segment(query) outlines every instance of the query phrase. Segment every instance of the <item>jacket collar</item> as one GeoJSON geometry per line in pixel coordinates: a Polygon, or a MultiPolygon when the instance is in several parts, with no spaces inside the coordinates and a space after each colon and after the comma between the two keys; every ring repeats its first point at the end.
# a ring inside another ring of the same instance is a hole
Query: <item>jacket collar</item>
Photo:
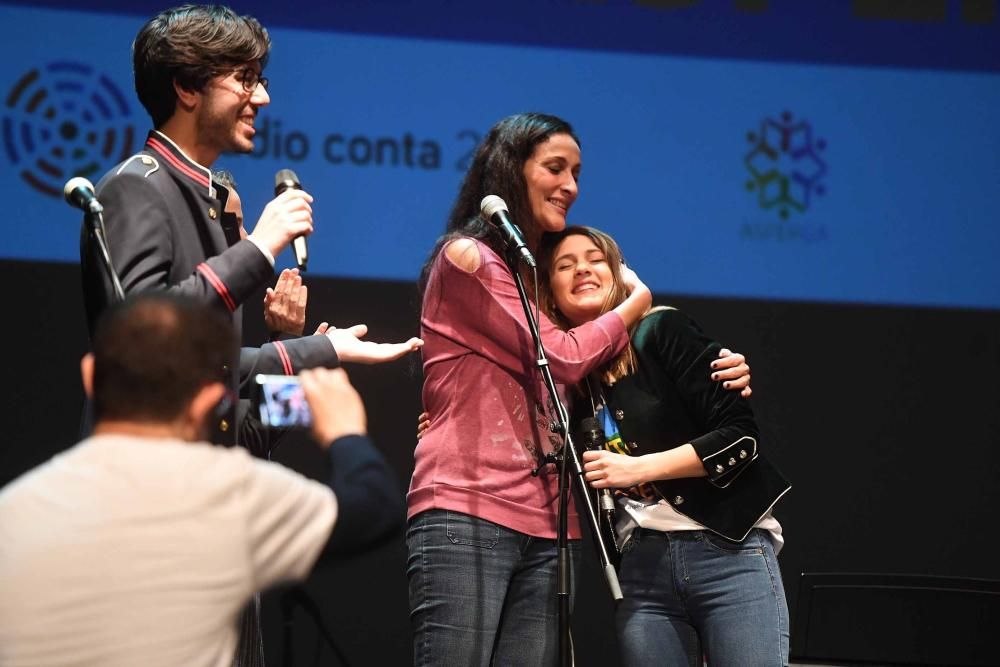
{"type": "Polygon", "coordinates": [[[166,135],[156,130],[151,130],[146,141],[146,147],[161,157],[171,166],[173,171],[177,172],[185,178],[199,186],[206,189],[208,196],[215,198],[216,194],[212,183],[211,170],[195,161],[188,156],[166,135]]]}

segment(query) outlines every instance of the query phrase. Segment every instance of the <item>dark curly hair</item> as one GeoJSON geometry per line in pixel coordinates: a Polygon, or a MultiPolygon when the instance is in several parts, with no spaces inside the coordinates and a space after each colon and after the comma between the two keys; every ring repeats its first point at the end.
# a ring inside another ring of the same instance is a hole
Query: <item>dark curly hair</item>
{"type": "Polygon", "coordinates": [[[249,64],[259,63],[262,69],[266,64],[271,45],[267,31],[254,17],[239,15],[225,6],[188,4],[163,11],[152,18],[141,28],[132,45],[134,80],[138,98],[151,117],[154,127],[159,128],[174,114],[177,100],[174,81],[185,89],[201,91],[212,78],[249,64]]]}

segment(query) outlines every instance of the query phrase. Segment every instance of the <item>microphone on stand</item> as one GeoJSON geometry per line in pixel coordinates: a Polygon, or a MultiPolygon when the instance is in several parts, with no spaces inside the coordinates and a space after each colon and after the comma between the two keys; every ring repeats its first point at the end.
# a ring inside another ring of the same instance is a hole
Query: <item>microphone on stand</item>
{"type": "Polygon", "coordinates": [[[503,199],[495,195],[487,195],[481,202],[481,213],[491,223],[498,228],[508,249],[519,256],[530,268],[536,268],[535,260],[527,247],[521,230],[510,220],[507,206],[503,199]]]}
{"type": "MultiPolygon", "coordinates": [[[[275,180],[275,197],[290,189],[302,190],[302,188],[297,176],[291,169],[281,169],[276,173],[275,180]]],[[[301,271],[305,271],[308,260],[308,252],[306,238],[300,235],[294,238],[292,242],[292,248],[295,260],[298,267],[301,271]]]]}
{"type": "Polygon", "coordinates": [[[94,186],[87,178],[77,176],[66,182],[63,192],[66,200],[73,207],[78,208],[87,213],[96,214],[103,212],[103,207],[98,200],[96,196],[94,186]]]}
{"type": "Polygon", "coordinates": [[[112,287],[117,302],[124,301],[124,291],[112,261],[105,235],[103,220],[103,208],[96,196],[94,186],[88,179],[79,176],[70,179],[64,186],[64,197],[69,204],[84,211],[84,223],[89,232],[88,237],[89,242],[95,244],[99,260],[105,269],[112,287]]]}

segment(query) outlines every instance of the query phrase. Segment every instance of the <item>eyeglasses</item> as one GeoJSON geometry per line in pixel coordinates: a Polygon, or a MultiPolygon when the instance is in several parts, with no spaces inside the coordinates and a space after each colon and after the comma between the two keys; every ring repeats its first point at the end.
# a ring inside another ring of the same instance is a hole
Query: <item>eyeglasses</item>
{"type": "Polygon", "coordinates": [[[269,85],[269,79],[261,75],[257,70],[250,66],[247,66],[242,69],[236,71],[234,78],[241,83],[244,89],[248,93],[252,93],[256,91],[258,84],[267,90],[269,85]]]}

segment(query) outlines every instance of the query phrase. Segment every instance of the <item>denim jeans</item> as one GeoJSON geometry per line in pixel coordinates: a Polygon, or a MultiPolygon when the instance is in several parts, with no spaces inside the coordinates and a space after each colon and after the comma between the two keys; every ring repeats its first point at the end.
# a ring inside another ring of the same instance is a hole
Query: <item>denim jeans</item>
{"type": "Polygon", "coordinates": [[[788,661],[789,639],[788,613],[782,582],[770,538],[765,531],[754,529],[741,544],[732,543],[707,531],[677,531],[668,533],[639,529],[625,547],[619,574],[624,597],[616,613],[617,631],[625,665],[634,666],[655,664],[701,666],[703,656],[710,667],[783,667],[788,661]]]}
{"type": "MultiPolygon", "coordinates": [[[[444,510],[430,510],[415,516],[409,523],[406,537],[408,550],[407,570],[411,621],[414,631],[414,661],[417,666],[555,665],[558,651],[557,620],[557,548],[555,540],[532,537],[476,517],[444,510]]],[[[579,539],[570,542],[571,563],[579,557],[579,539]]]]}

